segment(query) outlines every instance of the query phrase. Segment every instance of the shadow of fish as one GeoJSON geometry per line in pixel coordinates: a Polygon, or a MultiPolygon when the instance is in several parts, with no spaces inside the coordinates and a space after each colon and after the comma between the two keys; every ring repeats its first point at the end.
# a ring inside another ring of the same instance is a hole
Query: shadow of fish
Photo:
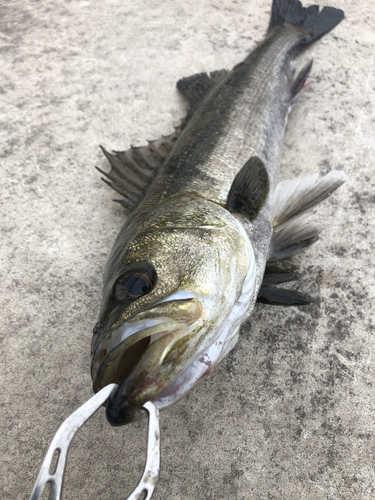
{"type": "Polygon", "coordinates": [[[160,409],[177,402],[202,376],[209,374],[234,346],[238,338],[240,325],[251,312],[257,299],[267,303],[290,305],[308,303],[308,298],[300,293],[275,287],[279,283],[295,279],[295,275],[266,265],[271,261],[286,257],[311,245],[318,237],[319,229],[305,213],[326,198],[346,180],[344,172],[332,171],[322,178],[318,174],[278,183],[280,150],[288,114],[307,77],[312,65],[311,60],[298,73],[294,70],[293,59],[308,46],[336,26],[344,18],[342,10],[326,7],[319,12],[317,5],[304,9],[298,0],[274,0],[267,36],[246,59],[232,70],[198,74],[178,81],[177,86],[189,103],[188,116],[173,134],[147,146],[113,154],[103,151],[112,166],[106,182],[122,196],[120,202],[129,214],[115,242],[107,263],[104,279],[103,303],[92,341],[92,372],[94,392],[113,382],[120,385],[107,404],[107,418],[112,425],[121,425],[139,418],[142,405],[151,399],[160,409]]]}

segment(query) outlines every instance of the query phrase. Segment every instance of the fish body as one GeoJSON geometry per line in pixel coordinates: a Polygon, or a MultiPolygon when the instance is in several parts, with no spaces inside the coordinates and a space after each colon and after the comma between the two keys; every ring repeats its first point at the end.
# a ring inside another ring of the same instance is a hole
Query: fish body
{"type": "MultiPolygon", "coordinates": [[[[172,136],[143,148],[106,155],[111,164],[110,183],[124,198],[121,202],[130,213],[114,244],[105,269],[103,303],[92,341],[92,375],[95,392],[111,382],[119,383],[119,389],[111,396],[107,408],[107,418],[114,425],[121,425],[140,417],[142,404],[151,399],[161,409],[179,400],[201,377],[210,373],[236,343],[241,323],[251,312],[258,297],[280,303],[280,296],[263,282],[267,261],[291,255],[316,241],[318,230],[304,214],[344,182],[345,174],[334,171],[320,180],[317,175],[282,183],[278,182],[281,145],[288,114],[311,68],[311,61],[297,74],[293,69],[292,61],[304,48],[336,26],[343,18],[342,11],[327,7],[320,11],[315,5],[305,10],[297,0],[274,0],[270,26],[265,40],[241,63],[232,70],[196,75],[181,80],[176,84],[189,103],[188,117],[172,136]]],[[[283,282],[281,276],[270,279],[275,283],[283,282]]],[[[295,296],[289,296],[290,303],[297,303],[295,296]]]]}

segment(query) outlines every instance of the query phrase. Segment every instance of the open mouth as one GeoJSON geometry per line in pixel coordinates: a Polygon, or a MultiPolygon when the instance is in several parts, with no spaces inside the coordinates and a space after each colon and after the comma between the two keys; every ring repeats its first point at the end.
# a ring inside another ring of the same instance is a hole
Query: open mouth
{"type": "Polygon", "coordinates": [[[106,350],[105,343],[93,359],[92,368],[93,388],[95,393],[107,385],[111,383],[121,384],[130,374],[139,363],[146,352],[149,346],[159,338],[171,332],[176,329],[176,323],[165,318],[161,318],[157,321],[149,322],[154,323],[147,327],[142,322],[135,328],[126,326],[121,333],[120,340],[114,348],[106,350]]]}
{"type": "Polygon", "coordinates": [[[101,381],[103,385],[114,382],[119,386],[109,399],[106,412],[107,418],[112,425],[123,425],[140,418],[144,414],[140,409],[145,402],[151,400],[171,383],[179,374],[183,368],[185,362],[181,360],[182,355],[188,344],[182,340],[179,347],[179,341],[189,332],[186,327],[168,330],[164,329],[135,341],[135,342],[115,357],[112,363],[107,365],[101,381]]]}
{"type": "Polygon", "coordinates": [[[121,384],[128,376],[132,371],[143,355],[146,351],[150,343],[151,336],[148,336],[139,340],[134,344],[127,348],[123,353],[118,356],[114,362],[111,370],[105,370],[101,383],[102,387],[103,387],[111,383],[121,384]]]}
{"type": "Polygon", "coordinates": [[[138,410],[143,404],[156,396],[175,380],[189,361],[189,353],[191,335],[197,326],[197,321],[202,317],[202,305],[196,297],[188,297],[186,295],[178,300],[162,301],[150,308],[141,312],[117,329],[109,332],[107,336],[103,337],[95,349],[92,366],[93,386],[95,393],[110,383],[116,383],[120,386],[111,397],[107,406],[107,417],[111,424],[120,425],[137,419],[136,414],[138,410]]]}

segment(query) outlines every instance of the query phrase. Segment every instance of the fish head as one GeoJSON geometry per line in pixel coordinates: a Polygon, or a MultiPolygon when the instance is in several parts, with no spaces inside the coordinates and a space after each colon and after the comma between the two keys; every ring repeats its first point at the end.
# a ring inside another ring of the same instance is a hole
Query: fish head
{"type": "MultiPolygon", "coordinates": [[[[119,383],[118,389],[111,395],[107,407],[107,419],[114,425],[121,425],[140,418],[142,405],[149,400],[157,403],[158,399],[202,352],[218,338],[222,326],[241,295],[250,267],[255,266],[253,253],[237,220],[223,208],[203,200],[187,205],[180,200],[158,209],[146,222],[135,224],[136,229],[127,227],[119,236],[108,262],[105,275],[103,304],[98,323],[95,327],[92,343],[92,370],[93,386],[95,393],[110,383],[119,383]]],[[[171,404],[177,399],[170,394],[169,400],[171,404]]]]}

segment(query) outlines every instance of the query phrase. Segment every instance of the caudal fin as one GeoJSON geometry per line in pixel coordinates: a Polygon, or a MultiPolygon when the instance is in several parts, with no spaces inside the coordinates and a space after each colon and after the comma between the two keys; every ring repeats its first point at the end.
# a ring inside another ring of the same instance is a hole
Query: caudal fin
{"type": "Polygon", "coordinates": [[[306,36],[303,42],[305,44],[310,44],[322,36],[330,31],[342,21],[344,17],[344,12],[340,9],[329,7],[324,7],[319,13],[319,6],[315,5],[304,8],[299,0],[273,0],[272,11],[270,25],[270,29],[276,26],[283,26],[292,25],[306,29],[306,36]]]}

